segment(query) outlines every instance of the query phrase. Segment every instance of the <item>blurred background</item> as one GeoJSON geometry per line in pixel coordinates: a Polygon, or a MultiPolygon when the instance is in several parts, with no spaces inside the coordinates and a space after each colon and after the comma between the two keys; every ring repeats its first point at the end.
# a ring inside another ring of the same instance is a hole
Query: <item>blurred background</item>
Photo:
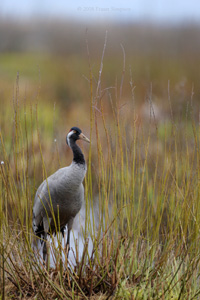
{"type": "MultiPolygon", "coordinates": [[[[130,96],[129,75],[131,69],[134,82],[137,87],[135,90],[136,98],[140,103],[144,100],[149,84],[152,83],[156,98],[162,98],[165,93],[169,79],[175,92],[180,89],[183,93],[194,85],[196,98],[200,91],[199,85],[200,71],[199,65],[200,55],[200,4],[198,0],[186,1],[122,1],[94,1],[74,1],[70,4],[63,0],[56,2],[52,0],[48,1],[24,0],[18,2],[14,0],[10,1],[1,0],[0,5],[0,68],[1,94],[5,92],[6,87],[10,90],[19,71],[21,90],[27,93],[33,88],[40,86],[42,98],[54,103],[55,101],[65,108],[73,101],[82,102],[88,100],[88,86],[85,78],[88,74],[88,64],[86,44],[86,29],[94,76],[98,74],[106,29],[108,33],[107,45],[104,60],[104,75],[102,79],[106,87],[115,86],[116,78],[120,80],[123,64],[122,44],[124,48],[126,57],[126,76],[128,80],[124,82],[123,94],[125,98],[130,96]]],[[[175,102],[180,105],[178,97],[175,102]]]]}
{"type": "MultiPolygon", "coordinates": [[[[101,91],[108,89],[110,95],[104,94],[104,104],[109,102],[110,96],[114,102],[118,100],[124,109],[123,116],[130,115],[127,120],[131,119],[131,114],[128,103],[134,103],[136,110],[137,118],[143,123],[148,119],[149,111],[146,105],[149,94],[154,105],[154,112],[158,122],[163,122],[170,118],[172,109],[174,117],[182,120],[186,118],[188,103],[192,101],[197,123],[199,119],[200,75],[200,4],[198,0],[186,1],[108,1],[79,1],[75,0],[71,3],[63,0],[58,1],[48,0],[11,1],[1,0],[0,5],[0,94],[1,116],[0,125],[2,130],[7,138],[11,137],[14,120],[11,116],[12,112],[10,108],[17,93],[18,102],[22,107],[25,103],[37,103],[38,117],[40,130],[45,138],[45,144],[52,148],[52,144],[56,139],[59,149],[65,149],[65,141],[63,137],[71,126],[80,126],[88,135],[90,128],[90,97],[89,70],[87,42],[89,49],[89,53],[93,78],[93,91],[96,89],[105,37],[107,31],[107,40],[103,63],[103,71],[101,79],[101,91]],[[124,62],[125,66],[122,94],[120,96],[120,88],[124,62]],[[170,97],[171,107],[168,102],[170,97]]],[[[113,117],[110,104],[104,108],[110,125],[113,117]]]]}
{"type": "MultiPolygon", "coordinates": [[[[154,90],[158,98],[162,96],[168,80],[178,89],[190,89],[194,83],[195,94],[199,94],[199,79],[200,71],[199,67],[200,45],[200,1],[155,1],[109,1],[109,5],[106,1],[74,1],[70,4],[63,0],[56,2],[51,0],[49,1],[23,0],[19,2],[1,0],[0,5],[0,74],[1,86],[5,88],[7,84],[11,87],[15,80],[17,72],[19,71],[22,91],[25,86],[27,91],[40,82],[42,95],[50,102],[55,101],[65,106],[72,101],[86,101],[88,87],[83,75],[88,76],[88,63],[86,45],[86,28],[88,32],[87,36],[94,73],[99,69],[106,29],[108,33],[107,46],[104,61],[104,79],[107,86],[114,85],[117,76],[121,75],[123,63],[123,56],[120,44],[124,46],[126,57],[126,76],[129,77],[129,68],[132,68],[133,78],[137,87],[135,91],[138,101],[144,99],[146,87],[152,82],[154,90]]],[[[124,87],[124,97],[127,97],[128,90],[124,87]]]]}

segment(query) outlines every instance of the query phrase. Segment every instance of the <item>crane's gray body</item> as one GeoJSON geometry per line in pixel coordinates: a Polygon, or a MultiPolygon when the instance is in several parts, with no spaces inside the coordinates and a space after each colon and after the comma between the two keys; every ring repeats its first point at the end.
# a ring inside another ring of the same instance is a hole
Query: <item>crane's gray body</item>
{"type": "Polygon", "coordinates": [[[72,225],[74,218],[81,208],[84,197],[84,188],[82,183],[86,172],[86,164],[78,164],[73,161],[70,166],[62,168],[57,171],[52,175],[42,182],[37,191],[35,197],[33,209],[33,229],[36,234],[42,227],[45,233],[49,232],[49,226],[50,224],[52,234],[55,230],[55,223],[56,220],[57,227],[59,225],[61,229],[66,225],[68,225],[68,231],[72,225]],[[52,210],[55,217],[55,221],[52,215],[52,210]]]}

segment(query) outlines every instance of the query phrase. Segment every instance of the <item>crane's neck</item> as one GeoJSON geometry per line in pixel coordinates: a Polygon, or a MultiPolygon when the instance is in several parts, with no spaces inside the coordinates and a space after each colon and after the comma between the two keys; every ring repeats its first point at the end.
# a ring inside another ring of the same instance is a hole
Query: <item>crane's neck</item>
{"type": "Polygon", "coordinates": [[[72,140],[71,142],[70,140],[70,146],[73,152],[73,162],[78,163],[76,164],[84,165],[85,163],[84,155],[83,154],[80,148],[76,143],[76,142],[72,140]]]}

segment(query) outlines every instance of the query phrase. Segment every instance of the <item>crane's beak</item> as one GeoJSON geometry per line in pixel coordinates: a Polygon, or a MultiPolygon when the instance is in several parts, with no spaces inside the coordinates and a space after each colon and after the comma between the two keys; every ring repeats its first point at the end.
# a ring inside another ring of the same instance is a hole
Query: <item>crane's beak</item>
{"type": "Polygon", "coordinates": [[[82,132],[79,136],[79,140],[80,139],[89,143],[90,143],[90,141],[82,132]]]}

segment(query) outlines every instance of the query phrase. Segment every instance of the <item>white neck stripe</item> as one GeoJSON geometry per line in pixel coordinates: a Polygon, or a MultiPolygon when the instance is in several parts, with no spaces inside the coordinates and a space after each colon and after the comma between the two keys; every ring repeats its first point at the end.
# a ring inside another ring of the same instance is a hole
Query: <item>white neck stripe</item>
{"type": "Polygon", "coordinates": [[[73,130],[69,132],[67,136],[67,140],[69,147],[71,147],[70,142],[70,138],[73,133],[74,135],[74,131],[73,130]]]}

